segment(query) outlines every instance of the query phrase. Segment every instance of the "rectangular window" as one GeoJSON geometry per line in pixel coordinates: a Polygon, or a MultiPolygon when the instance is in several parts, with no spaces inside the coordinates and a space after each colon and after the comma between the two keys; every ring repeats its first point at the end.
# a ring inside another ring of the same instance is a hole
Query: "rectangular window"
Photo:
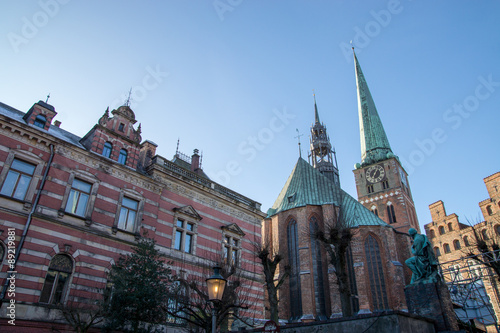
{"type": "Polygon", "coordinates": [[[91,184],[82,181],[75,178],[73,181],[68,200],[66,206],[65,211],[79,216],[84,216],[87,205],[89,199],[92,186],[91,184]]]}
{"type": "Polygon", "coordinates": [[[135,222],[137,214],[138,206],[138,201],[124,197],[123,198],[118,223],[118,228],[128,231],[133,232],[135,227],[135,222]]]}
{"type": "Polygon", "coordinates": [[[387,180],[386,180],[382,182],[383,188],[384,189],[388,189],[389,188],[389,184],[387,180]]]}
{"type": "Polygon", "coordinates": [[[238,247],[240,243],[239,239],[229,236],[225,236],[224,239],[224,244],[223,251],[224,261],[229,264],[232,265],[237,265],[238,263],[239,249],[239,247],[238,247]]]}
{"type": "Polygon", "coordinates": [[[1,194],[15,198],[15,199],[24,200],[34,173],[36,166],[14,158],[11,167],[7,175],[4,183],[0,191],[1,194]]]}
{"type": "Polygon", "coordinates": [[[182,220],[178,219],[176,223],[175,239],[174,243],[174,247],[176,250],[183,251],[187,253],[193,253],[194,225],[193,223],[186,222],[182,220]]]}
{"type": "Polygon", "coordinates": [[[374,191],[373,185],[368,185],[367,188],[367,192],[369,193],[373,193],[374,191]]]}

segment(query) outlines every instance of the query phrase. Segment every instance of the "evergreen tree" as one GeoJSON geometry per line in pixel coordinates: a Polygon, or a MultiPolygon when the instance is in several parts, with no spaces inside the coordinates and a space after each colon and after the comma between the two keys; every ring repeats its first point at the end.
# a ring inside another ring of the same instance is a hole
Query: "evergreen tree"
{"type": "Polygon", "coordinates": [[[155,246],[156,242],[144,235],[133,248],[133,253],[120,257],[117,263],[113,265],[110,272],[109,279],[113,287],[109,297],[107,313],[108,321],[107,326],[111,329],[118,329],[128,332],[154,332],[158,324],[165,324],[166,316],[164,309],[165,304],[168,304],[170,286],[172,281],[172,274],[171,269],[164,260],[164,256],[155,246]]]}

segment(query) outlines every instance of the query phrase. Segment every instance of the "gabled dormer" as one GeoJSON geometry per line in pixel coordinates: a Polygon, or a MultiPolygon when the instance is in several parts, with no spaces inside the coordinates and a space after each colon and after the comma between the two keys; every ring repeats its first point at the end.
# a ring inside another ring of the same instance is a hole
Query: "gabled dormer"
{"type": "Polygon", "coordinates": [[[140,123],[136,131],[133,126],[136,122],[135,115],[128,105],[124,105],[112,111],[112,118],[110,116],[108,108],[98,122],[79,142],[89,150],[122,164],[130,167],[136,169],[138,164],[140,151],[141,133],[141,128],[140,123]]]}
{"type": "Polygon", "coordinates": [[[23,117],[27,124],[30,124],[36,126],[45,130],[48,130],[50,127],[53,119],[57,113],[54,107],[40,100],[40,101],[34,104],[30,109],[23,117]]]}

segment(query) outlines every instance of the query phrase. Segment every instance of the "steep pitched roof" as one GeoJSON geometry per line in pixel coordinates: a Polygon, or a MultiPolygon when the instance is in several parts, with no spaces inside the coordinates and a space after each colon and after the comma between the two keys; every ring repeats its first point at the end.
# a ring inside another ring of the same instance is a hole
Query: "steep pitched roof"
{"type": "Polygon", "coordinates": [[[329,179],[322,174],[303,159],[299,158],[292,172],[279,195],[274,204],[267,212],[267,218],[284,211],[308,205],[318,205],[333,204],[339,207],[341,202],[347,219],[353,227],[364,225],[373,225],[390,226],[378,217],[329,179]]]}
{"type": "Polygon", "coordinates": [[[378,113],[374,102],[370,92],[365,78],[353,49],[355,67],[358,102],[358,107],[360,130],[361,151],[362,157],[362,164],[370,164],[378,162],[394,156],[378,113]]]}

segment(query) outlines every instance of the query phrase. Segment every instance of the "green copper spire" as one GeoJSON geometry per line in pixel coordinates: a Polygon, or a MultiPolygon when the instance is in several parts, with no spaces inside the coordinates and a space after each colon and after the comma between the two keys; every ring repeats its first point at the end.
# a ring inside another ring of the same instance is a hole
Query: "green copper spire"
{"type": "Polygon", "coordinates": [[[353,48],[356,77],[358,102],[358,106],[360,130],[361,150],[362,157],[361,166],[372,164],[395,156],[392,151],[374,102],[353,48]]]}
{"type": "Polygon", "coordinates": [[[313,93],[314,100],[315,116],[315,123],[320,123],[320,120],[318,111],[316,101],[315,94],[313,93]]]}

